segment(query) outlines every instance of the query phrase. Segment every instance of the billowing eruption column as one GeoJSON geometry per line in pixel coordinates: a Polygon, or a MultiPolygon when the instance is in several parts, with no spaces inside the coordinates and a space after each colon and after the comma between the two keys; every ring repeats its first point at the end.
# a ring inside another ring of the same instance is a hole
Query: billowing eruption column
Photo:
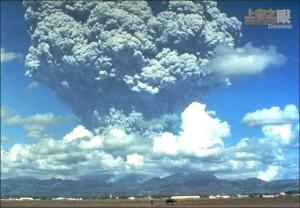
{"type": "Polygon", "coordinates": [[[207,66],[214,54],[214,50],[218,44],[233,46],[241,35],[240,30],[241,24],[235,17],[229,18],[218,10],[216,2],[208,1],[173,1],[161,3],[141,1],[119,1],[115,2],[85,1],[25,1],[24,4],[27,9],[25,17],[28,22],[32,43],[26,58],[27,75],[38,81],[43,83],[54,89],[63,100],[72,107],[73,111],[89,129],[96,129],[105,130],[107,125],[122,125],[125,131],[133,130],[143,131],[148,127],[145,121],[163,120],[162,129],[172,128],[172,120],[176,120],[176,116],[192,101],[198,101],[206,90],[221,81],[215,81],[212,73],[207,66]],[[160,11],[154,13],[153,8],[160,11]]]}

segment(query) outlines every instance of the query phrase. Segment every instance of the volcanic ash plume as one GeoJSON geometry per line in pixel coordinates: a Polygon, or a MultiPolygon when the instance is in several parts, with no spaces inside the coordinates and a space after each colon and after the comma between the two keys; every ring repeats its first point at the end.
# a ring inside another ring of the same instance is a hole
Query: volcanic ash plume
{"type": "Polygon", "coordinates": [[[126,131],[143,131],[148,128],[150,122],[154,123],[159,120],[161,124],[160,130],[172,128],[184,108],[193,101],[199,101],[203,93],[214,85],[222,84],[226,79],[215,79],[211,70],[207,66],[214,54],[214,49],[219,45],[233,47],[241,35],[240,30],[241,24],[235,17],[229,18],[218,10],[216,2],[208,1],[171,1],[166,3],[152,2],[150,4],[145,1],[119,1],[115,2],[85,1],[25,1],[24,4],[27,9],[25,17],[28,22],[32,43],[26,58],[27,75],[38,81],[47,85],[54,89],[63,100],[72,107],[73,111],[89,129],[104,129],[108,126],[121,126],[126,131]],[[150,6],[160,9],[155,15],[150,6]]]}

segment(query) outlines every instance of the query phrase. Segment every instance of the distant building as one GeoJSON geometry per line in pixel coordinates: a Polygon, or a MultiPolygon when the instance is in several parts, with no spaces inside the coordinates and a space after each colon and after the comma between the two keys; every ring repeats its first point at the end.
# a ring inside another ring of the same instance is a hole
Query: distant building
{"type": "Polygon", "coordinates": [[[232,197],[229,195],[219,195],[219,194],[215,196],[214,195],[210,195],[209,198],[210,199],[221,199],[219,198],[223,199],[227,199],[232,197]]]}
{"type": "Polygon", "coordinates": [[[239,198],[248,198],[250,196],[247,194],[237,194],[236,196],[239,198]]]}
{"type": "Polygon", "coordinates": [[[135,200],[137,198],[133,197],[128,197],[129,200],[135,200]]]}
{"type": "Polygon", "coordinates": [[[217,195],[217,198],[228,199],[226,198],[231,198],[231,196],[229,195],[217,195]]]}
{"type": "Polygon", "coordinates": [[[264,195],[263,193],[262,197],[265,198],[274,198],[276,196],[274,195],[264,195]]]}
{"type": "Polygon", "coordinates": [[[16,200],[22,200],[20,201],[27,200],[35,200],[31,197],[22,197],[16,200]]]}
{"type": "Polygon", "coordinates": [[[287,197],[287,194],[284,192],[282,192],[278,194],[278,197],[287,197]]]}
{"type": "Polygon", "coordinates": [[[171,199],[179,200],[188,199],[200,199],[200,196],[195,195],[193,196],[172,196],[171,199]]]}
{"type": "Polygon", "coordinates": [[[59,197],[55,198],[50,199],[52,200],[65,200],[67,198],[63,197],[59,197]]]}
{"type": "Polygon", "coordinates": [[[50,200],[82,200],[82,198],[72,198],[60,197],[56,197],[58,198],[53,198],[50,200]]]}

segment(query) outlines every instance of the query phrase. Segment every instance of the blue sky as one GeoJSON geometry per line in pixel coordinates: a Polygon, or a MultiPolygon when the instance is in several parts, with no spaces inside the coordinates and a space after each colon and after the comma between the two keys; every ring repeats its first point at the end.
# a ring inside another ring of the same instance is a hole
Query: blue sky
{"type": "Polygon", "coordinates": [[[289,103],[293,103],[299,107],[299,10],[295,9],[299,6],[296,1],[275,2],[273,1],[230,1],[222,2],[218,2],[221,10],[233,16],[237,17],[241,20],[246,16],[249,8],[255,9],[260,8],[265,8],[280,9],[284,8],[291,9],[292,22],[293,26],[293,30],[272,30],[268,29],[264,26],[242,25],[242,37],[240,43],[242,45],[250,41],[257,46],[262,46],[273,45],[277,47],[279,51],[287,57],[288,61],[278,69],[272,70],[267,70],[261,74],[248,77],[238,80],[231,86],[226,88],[222,88],[208,95],[205,103],[213,109],[215,109],[222,118],[230,119],[239,126],[233,131],[238,138],[251,134],[256,134],[257,131],[252,132],[253,129],[246,128],[243,132],[240,130],[246,126],[239,125],[240,118],[247,112],[275,105],[283,106],[289,103]],[[235,113],[232,113],[232,106],[235,106],[235,113]],[[246,100],[241,105],[241,99],[246,100]]]}
{"type": "MultiPolygon", "coordinates": [[[[70,109],[56,97],[55,93],[47,87],[42,85],[32,90],[28,89],[28,85],[32,82],[25,74],[24,59],[6,63],[1,63],[1,90],[1,104],[4,105],[25,116],[36,114],[50,113],[61,115],[68,115],[72,113],[70,109]]],[[[25,57],[30,45],[30,38],[27,34],[27,25],[24,19],[25,9],[21,1],[3,1],[1,4],[1,47],[8,51],[12,51],[21,54],[25,57]]],[[[5,147],[9,147],[15,143],[31,143],[32,141],[27,138],[24,129],[20,126],[16,126],[12,127],[1,127],[2,134],[15,139],[6,141],[1,144],[5,147]]],[[[69,131],[77,122],[73,121],[61,128],[57,128],[55,131],[55,136],[60,137],[69,131]]]]}
{"type": "MultiPolygon", "coordinates": [[[[276,47],[278,52],[286,57],[286,62],[279,67],[267,69],[260,73],[250,76],[238,77],[231,80],[233,85],[213,89],[205,96],[203,102],[207,105],[207,109],[215,111],[218,118],[223,121],[227,121],[231,129],[231,135],[223,141],[226,146],[236,145],[243,138],[259,138],[263,137],[262,131],[260,127],[250,127],[241,121],[246,114],[261,109],[277,106],[282,110],[288,104],[293,104],[299,109],[299,5],[298,1],[286,1],[282,2],[268,1],[262,1],[258,2],[250,1],[225,1],[218,4],[219,9],[224,12],[229,16],[236,16],[242,23],[242,36],[240,41],[235,47],[243,47],[246,43],[251,42],[255,47],[259,47],[272,45],[276,47]],[[244,24],[243,19],[247,14],[249,8],[255,9],[259,8],[286,9],[290,9],[291,13],[292,29],[269,29],[265,26],[249,25],[244,24]]],[[[30,78],[24,76],[25,72],[24,59],[31,44],[30,37],[27,32],[27,24],[24,19],[25,8],[23,6],[21,1],[1,1],[1,47],[7,52],[12,52],[16,54],[21,54],[23,58],[16,59],[1,63],[1,105],[6,107],[15,113],[24,117],[29,117],[38,114],[44,114],[51,113],[55,116],[62,116],[63,123],[49,127],[45,131],[55,139],[59,140],[80,123],[75,117],[72,117],[72,110],[57,97],[55,92],[42,84],[35,85],[30,78]]],[[[7,139],[2,139],[1,144],[4,149],[8,149],[17,144],[33,144],[38,141],[26,136],[27,132],[23,122],[15,125],[1,125],[1,136],[7,137],[7,139]]],[[[291,158],[293,164],[298,162],[299,158],[297,148],[290,148],[288,157],[291,158]]],[[[283,173],[281,177],[295,177],[295,171],[294,175],[290,176],[283,173]]]]}

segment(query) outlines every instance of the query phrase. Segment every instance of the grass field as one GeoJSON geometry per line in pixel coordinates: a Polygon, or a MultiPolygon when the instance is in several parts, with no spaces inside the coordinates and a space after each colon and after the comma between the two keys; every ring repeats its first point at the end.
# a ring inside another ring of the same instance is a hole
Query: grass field
{"type": "Polygon", "coordinates": [[[295,207],[299,207],[299,197],[291,197],[287,198],[256,198],[234,199],[212,199],[184,200],[180,200],[172,205],[170,204],[166,205],[164,200],[154,199],[154,205],[151,205],[150,200],[141,199],[133,200],[93,200],[71,201],[52,201],[48,200],[34,201],[17,201],[1,200],[1,208],[13,208],[11,207],[20,208],[34,208],[41,207],[48,208],[52,207],[59,208],[57,207],[66,208],[88,208],[97,207],[101,208],[106,207],[120,207],[124,208],[126,207],[130,208],[137,207],[143,208],[156,207],[175,207],[194,208],[198,207],[201,208],[218,207],[222,208],[231,207],[257,208],[268,207],[278,207],[282,208],[295,207]]]}

